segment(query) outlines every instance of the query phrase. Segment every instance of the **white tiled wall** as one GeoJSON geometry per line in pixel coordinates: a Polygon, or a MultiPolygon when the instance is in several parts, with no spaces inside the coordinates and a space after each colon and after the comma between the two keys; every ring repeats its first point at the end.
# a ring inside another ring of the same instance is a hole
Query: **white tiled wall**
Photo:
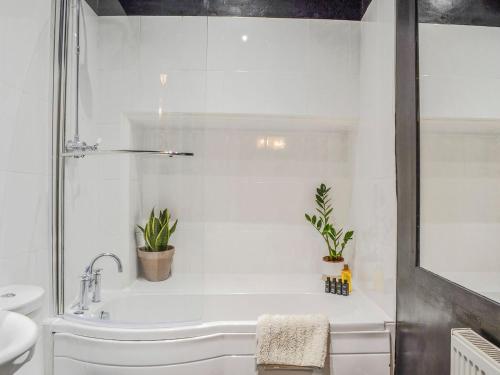
{"type": "Polygon", "coordinates": [[[76,278],[85,264],[98,251],[112,249],[124,258],[131,275],[116,275],[111,262],[105,277],[105,287],[122,287],[135,276],[134,253],[127,246],[134,223],[140,222],[152,207],[168,206],[181,220],[174,240],[178,249],[174,266],[174,274],[317,274],[323,248],[316,232],[305,224],[304,211],[313,209],[315,187],[323,181],[334,186],[337,221],[346,226],[350,202],[351,132],[357,123],[359,80],[359,23],[344,21],[249,18],[163,17],[98,17],[87,7],[85,73],[88,78],[88,90],[82,93],[83,121],[82,132],[90,140],[102,137],[102,147],[164,148],[196,152],[193,159],[132,158],[129,169],[123,160],[119,172],[111,170],[115,157],[103,166],[104,159],[71,161],[68,187],[67,244],[68,260],[68,299],[77,292],[76,278]],[[88,221],[89,217],[100,217],[109,210],[115,215],[117,207],[117,203],[126,220],[88,221]],[[283,142],[285,148],[276,150],[261,146],[262,140],[283,142]],[[113,236],[104,225],[122,225],[124,231],[113,236]],[[113,185],[110,200],[104,186],[113,185]]]}
{"type": "Polygon", "coordinates": [[[357,118],[358,112],[359,51],[359,26],[358,22],[320,20],[248,18],[208,18],[207,81],[207,111],[212,112],[265,113],[292,115],[330,116],[337,118],[357,118]]]}
{"type": "MultiPolygon", "coordinates": [[[[163,112],[247,113],[322,116],[353,119],[358,117],[359,63],[359,23],[347,21],[287,19],[212,17],[98,17],[98,71],[94,81],[97,88],[92,95],[95,109],[93,119],[100,123],[118,122],[122,113],[147,111],[157,113],[160,107],[163,112]]],[[[96,39],[92,34],[88,39],[96,39]]]]}
{"type": "Polygon", "coordinates": [[[188,150],[195,153],[195,158],[166,160],[159,158],[146,158],[137,163],[139,180],[143,185],[141,211],[146,214],[152,205],[169,207],[180,220],[174,241],[178,249],[174,269],[176,273],[202,272],[212,278],[219,274],[245,275],[255,280],[264,275],[284,275],[311,275],[319,282],[319,264],[325,248],[315,230],[305,223],[304,212],[314,211],[314,188],[323,181],[334,186],[335,215],[339,224],[346,224],[351,192],[351,137],[352,123],[339,124],[339,120],[317,120],[310,118],[275,118],[264,116],[232,115],[228,118],[223,115],[196,116],[178,115],[134,132],[135,147],[163,147],[188,150]],[[264,146],[265,140],[278,141],[280,146],[264,146]],[[179,125],[182,121],[191,121],[191,127],[179,125]]]}
{"type": "MultiPolygon", "coordinates": [[[[39,285],[49,291],[50,248],[49,229],[49,208],[50,155],[49,90],[50,16],[51,2],[47,0],[25,0],[23,1],[4,1],[0,3],[0,261],[0,286],[18,283],[39,285]]],[[[40,358],[38,354],[32,363],[18,373],[22,374],[42,374],[40,358]]]]}
{"type": "Polygon", "coordinates": [[[356,232],[355,273],[356,281],[390,316],[395,317],[396,257],[396,198],[395,143],[394,139],[395,125],[394,96],[395,42],[395,2],[391,0],[373,0],[370,5],[361,22],[360,117],[359,124],[353,145],[354,162],[352,204],[352,218],[356,232]]]}
{"type": "MultiPolygon", "coordinates": [[[[141,221],[153,206],[170,208],[180,221],[174,240],[177,250],[174,266],[174,275],[204,274],[213,281],[228,273],[229,280],[239,275],[255,281],[302,279],[309,276],[316,280],[324,247],[316,232],[304,222],[304,212],[314,210],[314,189],[321,182],[333,185],[335,214],[338,225],[356,229],[356,242],[345,252],[359,278],[359,286],[366,288],[392,315],[395,265],[395,204],[393,88],[394,48],[393,1],[375,0],[363,22],[323,20],[206,17],[100,17],[88,36],[98,58],[91,58],[89,73],[92,91],[81,99],[89,103],[87,135],[103,138],[103,146],[171,149],[195,152],[195,158],[169,159],[155,157],[133,158],[127,173],[117,177],[123,185],[130,178],[130,200],[120,206],[129,212],[130,219],[121,238],[126,242],[134,223],[141,221]],[[276,141],[285,147],[264,146],[276,141]]],[[[129,280],[111,270],[106,274],[108,286],[122,286],[129,280]]],[[[122,256],[128,252],[132,269],[135,254],[123,242],[122,256]]],[[[89,250],[76,251],[75,259],[89,258],[89,250]]],[[[101,200],[95,211],[100,212],[113,207],[101,200]]],[[[94,195],[99,195],[99,184],[93,184],[94,195]]],[[[97,240],[109,243],[110,238],[97,240]]]]}
{"type": "Polygon", "coordinates": [[[49,117],[49,55],[50,1],[23,1],[21,2],[1,2],[0,8],[0,102],[0,285],[15,283],[31,283],[44,285],[47,280],[49,237],[48,219],[50,130],[49,117]]]}

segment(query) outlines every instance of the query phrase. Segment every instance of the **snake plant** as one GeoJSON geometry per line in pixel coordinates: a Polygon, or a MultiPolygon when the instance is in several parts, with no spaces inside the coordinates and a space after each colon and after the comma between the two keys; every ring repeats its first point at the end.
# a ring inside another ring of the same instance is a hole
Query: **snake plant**
{"type": "Polygon", "coordinates": [[[175,232],[178,221],[177,219],[170,227],[171,217],[168,209],[160,210],[158,218],[155,215],[155,209],[153,208],[148,221],[144,227],[138,225],[138,228],[142,231],[146,245],[146,250],[150,252],[158,252],[167,250],[168,248],[170,238],[173,234],[175,232]]]}
{"type": "Polygon", "coordinates": [[[330,219],[333,209],[329,195],[331,188],[322,183],[316,190],[316,201],[318,216],[314,215],[305,214],[306,219],[320,234],[324,240],[328,248],[329,256],[329,261],[342,260],[343,252],[348,242],[353,239],[354,231],[348,231],[343,235],[343,229],[336,229],[330,219]]]}

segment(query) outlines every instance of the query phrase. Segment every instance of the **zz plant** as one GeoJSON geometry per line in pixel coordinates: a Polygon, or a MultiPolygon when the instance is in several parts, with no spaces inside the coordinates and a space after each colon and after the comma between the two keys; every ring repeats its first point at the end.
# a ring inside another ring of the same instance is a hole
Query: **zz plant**
{"type": "Polygon", "coordinates": [[[158,217],[155,216],[155,211],[153,207],[148,221],[144,227],[138,225],[138,228],[142,231],[146,245],[146,251],[153,252],[159,252],[167,250],[168,248],[170,238],[173,234],[175,232],[178,221],[177,219],[170,227],[171,216],[168,209],[160,210],[158,217]]]}
{"type": "Polygon", "coordinates": [[[305,214],[305,218],[320,234],[324,240],[327,246],[329,254],[328,258],[331,261],[339,261],[343,260],[343,252],[348,242],[353,239],[354,231],[348,231],[344,233],[343,229],[337,229],[331,221],[331,217],[333,209],[329,195],[331,188],[322,183],[316,190],[315,200],[317,205],[316,210],[318,215],[305,214]]]}

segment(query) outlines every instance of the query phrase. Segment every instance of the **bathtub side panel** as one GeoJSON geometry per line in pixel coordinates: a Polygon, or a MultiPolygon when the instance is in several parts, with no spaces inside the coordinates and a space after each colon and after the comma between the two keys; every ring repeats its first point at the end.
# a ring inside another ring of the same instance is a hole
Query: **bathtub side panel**
{"type": "Polygon", "coordinates": [[[196,362],[164,366],[153,366],[139,367],[102,365],[83,362],[68,358],[58,357],[55,361],[55,375],[64,375],[68,374],[77,375],[192,375],[304,375],[379,375],[389,375],[389,368],[390,358],[389,354],[356,354],[354,355],[331,355],[329,365],[325,369],[311,371],[257,370],[255,366],[255,360],[253,356],[236,356],[222,357],[196,362]]]}

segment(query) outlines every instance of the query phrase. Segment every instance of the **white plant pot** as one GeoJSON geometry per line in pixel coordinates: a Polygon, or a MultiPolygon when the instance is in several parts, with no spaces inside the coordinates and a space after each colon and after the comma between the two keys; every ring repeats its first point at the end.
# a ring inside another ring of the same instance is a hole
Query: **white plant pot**
{"type": "Polygon", "coordinates": [[[344,265],[344,260],[332,262],[333,261],[328,261],[328,257],[324,257],[321,262],[321,272],[323,277],[339,278],[341,275],[344,265]]]}

